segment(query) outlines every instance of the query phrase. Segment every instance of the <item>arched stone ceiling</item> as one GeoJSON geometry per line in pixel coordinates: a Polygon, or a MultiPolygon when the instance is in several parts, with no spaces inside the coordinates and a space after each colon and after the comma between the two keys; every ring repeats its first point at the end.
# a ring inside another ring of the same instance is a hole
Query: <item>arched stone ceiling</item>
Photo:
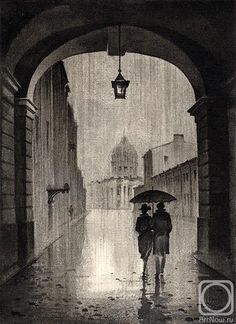
{"type": "MultiPolygon", "coordinates": [[[[5,64],[15,76],[22,86],[25,95],[33,74],[41,63],[56,50],[74,39],[105,27],[117,25],[118,23],[138,27],[147,31],[151,31],[166,40],[170,47],[163,53],[159,50],[160,57],[171,61],[171,55],[179,60],[183,52],[187,58],[183,71],[192,83],[197,96],[200,85],[196,86],[188,72],[189,66],[187,62],[192,62],[198,75],[201,75],[207,92],[217,91],[217,83],[224,79],[230,64],[223,65],[232,59],[232,52],[230,52],[229,39],[221,36],[223,32],[228,35],[226,28],[220,28],[223,19],[228,17],[227,29],[232,23],[232,5],[227,6],[224,11],[220,12],[222,6],[221,2],[213,7],[208,1],[190,1],[184,2],[159,0],[155,1],[133,0],[112,1],[80,0],[57,1],[50,5],[45,5],[45,1],[38,1],[28,2],[18,0],[18,3],[24,17],[20,20],[16,14],[12,14],[12,25],[19,25],[18,34],[10,33],[11,28],[6,29],[7,38],[4,42],[6,51],[5,64]],[[214,13],[215,9],[215,17],[213,20],[214,13]]],[[[138,41],[140,48],[132,44],[132,48],[126,50],[137,52],[144,51],[143,42],[138,41]]],[[[149,43],[149,49],[145,54],[152,55],[153,48],[149,43]]],[[[94,49],[89,51],[95,51],[103,44],[95,44],[94,49]]],[[[178,66],[178,62],[171,62],[178,66]]]]}
{"type": "MultiPolygon", "coordinates": [[[[143,54],[163,59],[172,63],[185,73],[193,87],[197,98],[198,97],[204,94],[204,85],[199,72],[186,54],[178,49],[174,44],[162,37],[152,32],[147,31],[140,28],[129,26],[122,26],[122,37],[121,50],[123,54],[126,52],[143,54]]],[[[39,65],[35,71],[30,82],[27,96],[32,99],[35,85],[38,80],[47,69],[58,61],[62,60],[70,56],[85,53],[101,51],[106,51],[111,55],[118,55],[117,42],[117,27],[111,28],[104,28],[98,31],[92,32],[72,40],[59,47],[44,59],[39,65]]]]}

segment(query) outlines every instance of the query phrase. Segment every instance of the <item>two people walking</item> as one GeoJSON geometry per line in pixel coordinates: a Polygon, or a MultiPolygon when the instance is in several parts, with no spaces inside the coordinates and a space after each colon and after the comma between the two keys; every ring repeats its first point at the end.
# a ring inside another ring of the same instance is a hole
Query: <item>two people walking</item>
{"type": "Polygon", "coordinates": [[[170,215],[166,212],[165,207],[163,202],[157,203],[157,208],[152,218],[148,213],[150,208],[147,204],[143,204],[140,209],[142,214],[137,218],[136,226],[136,230],[139,234],[138,238],[138,242],[139,252],[144,263],[143,270],[143,276],[145,276],[148,259],[153,249],[153,253],[156,258],[156,278],[158,279],[163,276],[166,260],[166,254],[169,254],[169,236],[172,229],[172,225],[170,215]]]}

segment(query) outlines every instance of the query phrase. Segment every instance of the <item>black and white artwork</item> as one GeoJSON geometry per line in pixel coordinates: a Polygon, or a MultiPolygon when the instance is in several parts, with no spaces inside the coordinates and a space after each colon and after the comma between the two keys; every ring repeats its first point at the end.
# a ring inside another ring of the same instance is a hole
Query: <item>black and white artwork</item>
{"type": "Polygon", "coordinates": [[[236,323],[235,311],[236,247],[236,85],[235,81],[236,15],[236,2],[230,0],[1,0],[1,93],[0,146],[1,150],[0,187],[0,324],[133,324],[236,323]]]}

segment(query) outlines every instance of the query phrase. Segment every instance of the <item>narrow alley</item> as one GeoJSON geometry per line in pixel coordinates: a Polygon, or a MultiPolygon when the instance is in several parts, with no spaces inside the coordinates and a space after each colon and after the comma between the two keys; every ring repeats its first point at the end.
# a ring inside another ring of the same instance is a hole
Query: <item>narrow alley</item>
{"type": "Polygon", "coordinates": [[[139,257],[137,245],[137,235],[134,230],[136,217],[131,211],[119,210],[93,210],[84,218],[69,225],[65,225],[65,234],[49,247],[37,261],[19,273],[0,288],[0,323],[8,324],[19,323],[48,323],[123,323],[174,323],[199,322],[197,287],[199,280],[216,278],[217,275],[204,266],[200,266],[194,258],[194,253],[196,249],[196,225],[194,221],[186,221],[182,219],[173,219],[173,231],[171,236],[170,255],[168,256],[164,280],[155,285],[155,269],[153,256],[149,259],[147,280],[142,281],[142,261],[139,257]]]}

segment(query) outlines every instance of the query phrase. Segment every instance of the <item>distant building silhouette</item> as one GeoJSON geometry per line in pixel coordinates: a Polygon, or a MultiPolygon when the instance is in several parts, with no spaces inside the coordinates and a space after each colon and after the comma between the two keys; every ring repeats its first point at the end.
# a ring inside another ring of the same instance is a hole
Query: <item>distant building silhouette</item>
{"type": "Polygon", "coordinates": [[[87,190],[87,207],[90,209],[132,209],[132,204],[128,202],[133,196],[133,188],[141,184],[142,184],[142,178],[138,177],[137,173],[138,161],[138,156],[136,151],[133,145],[131,145],[126,136],[123,136],[119,144],[113,149],[112,154],[111,163],[112,177],[104,179],[100,181],[94,181],[89,184],[87,190]]]}
{"type": "Polygon", "coordinates": [[[137,178],[138,155],[133,145],[130,144],[126,136],[123,136],[120,143],[113,149],[112,155],[112,159],[111,163],[112,167],[112,173],[113,177],[118,178],[120,177],[137,178]]]}

